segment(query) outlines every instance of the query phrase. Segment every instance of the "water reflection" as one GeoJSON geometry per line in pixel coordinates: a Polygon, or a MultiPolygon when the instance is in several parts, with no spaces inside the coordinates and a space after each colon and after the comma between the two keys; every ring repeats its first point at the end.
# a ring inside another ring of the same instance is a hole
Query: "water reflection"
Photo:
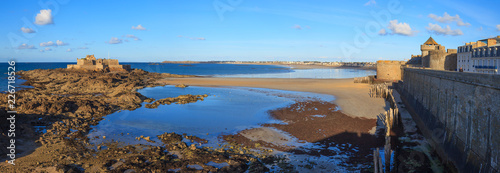
{"type": "Polygon", "coordinates": [[[149,136],[156,141],[156,136],[168,132],[175,132],[181,134],[194,135],[209,140],[209,145],[218,143],[217,137],[222,134],[232,134],[245,129],[256,127],[260,124],[277,122],[268,116],[267,111],[286,106],[297,101],[302,101],[306,99],[320,99],[326,101],[334,101],[333,96],[310,93],[267,89],[237,87],[229,88],[197,87],[193,86],[185,88],[179,88],[171,86],[147,88],[138,91],[143,95],[157,99],[187,94],[208,94],[209,96],[205,100],[194,103],[180,105],[176,104],[166,105],[162,105],[155,109],[151,109],[142,107],[132,111],[121,111],[109,115],[95,127],[89,135],[89,137],[100,136],[106,136],[106,139],[98,138],[93,141],[99,143],[108,140],[122,141],[127,144],[131,144],[146,143],[143,141],[136,141],[135,138],[142,135],[149,136]]]}

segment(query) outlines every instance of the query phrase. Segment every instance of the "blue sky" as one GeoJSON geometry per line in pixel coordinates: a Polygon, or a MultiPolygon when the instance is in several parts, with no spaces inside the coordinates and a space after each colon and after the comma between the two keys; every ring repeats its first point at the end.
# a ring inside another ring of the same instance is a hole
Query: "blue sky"
{"type": "Polygon", "coordinates": [[[304,60],[327,61],[375,61],[381,59],[400,60],[409,59],[411,54],[420,54],[419,46],[431,36],[439,43],[449,48],[454,48],[467,42],[500,35],[499,1],[480,0],[476,1],[462,1],[372,0],[336,1],[326,0],[309,1],[287,0],[227,0],[183,1],[87,1],[63,0],[16,1],[4,1],[0,9],[0,18],[4,25],[0,29],[0,34],[4,38],[0,43],[0,60],[5,61],[12,58],[25,62],[71,62],[88,54],[94,54],[99,58],[116,58],[123,62],[154,62],[166,60],[178,61],[185,60],[203,61],[212,60],[270,60],[291,61],[304,60]]]}

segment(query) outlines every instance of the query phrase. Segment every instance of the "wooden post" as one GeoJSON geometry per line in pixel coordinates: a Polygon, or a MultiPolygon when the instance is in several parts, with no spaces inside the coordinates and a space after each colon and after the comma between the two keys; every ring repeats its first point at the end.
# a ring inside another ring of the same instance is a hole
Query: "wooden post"
{"type": "Polygon", "coordinates": [[[399,120],[399,112],[398,108],[395,108],[395,118],[396,126],[398,126],[399,120]]]}
{"type": "MultiPolygon", "coordinates": [[[[379,172],[382,173],[384,172],[383,169],[382,165],[383,167],[383,165],[381,157],[378,157],[379,161],[378,160],[379,166],[378,165],[379,169],[379,172]]],[[[378,148],[377,147],[377,152],[380,153],[378,148]]]]}
{"type": "Polygon", "coordinates": [[[385,168],[386,172],[390,172],[391,155],[392,152],[391,147],[391,143],[390,136],[386,136],[386,143],[384,147],[384,153],[385,157],[384,155],[385,161],[385,168]]]}
{"type": "Polygon", "coordinates": [[[373,150],[374,154],[373,152],[374,167],[374,173],[379,173],[378,164],[378,159],[379,161],[378,156],[378,151],[377,153],[378,147],[377,150],[373,150]]]}

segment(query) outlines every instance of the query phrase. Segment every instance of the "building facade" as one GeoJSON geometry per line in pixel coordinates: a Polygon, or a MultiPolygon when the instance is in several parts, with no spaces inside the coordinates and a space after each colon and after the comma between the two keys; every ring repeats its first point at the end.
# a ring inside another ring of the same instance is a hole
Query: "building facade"
{"type": "Polygon", "coordinates": [[[495,74],[500,74],[499,70],[500,64],[500,36],[497,37],[480,40],[476,42],[471,42],[459,47],[458,46],[457,66],[457,71],[470,72],[480,73],[495,74]]]}

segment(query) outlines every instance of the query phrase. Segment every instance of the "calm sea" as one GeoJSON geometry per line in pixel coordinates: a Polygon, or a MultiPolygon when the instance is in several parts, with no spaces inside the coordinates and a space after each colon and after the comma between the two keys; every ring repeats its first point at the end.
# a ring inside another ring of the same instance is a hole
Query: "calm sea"
{"type": "MultiPolygon", "coordinates": [[[[280,66],[256,65],[221,64],[165,64],[161,63],[158,65],[152,65],[149,63],[121,63],[131,65],[132,68],[142,69],[146,71],[152,72],[167,73],[187,75],[200,75],[204,76],[225,75],[250,74],[261,74],[284,73],[294,72],[289,68],[280,66]]],[[[23,71],[38,69],[47,69],[66,68],[68,64],[76,64],[74,63],[30,63],[25,62],[21,63],[15,63],[15,71],[25,70],[23,71]]],[[[9,65],[8,63],[0,63],[0,91],[6,91],[8,83],[7,77],[7,73],[9,65]]],[[[19,85],[26,81],[17,78],[15,86],[23,87],[19,85]]]]}
{"type": "MultiPolygon", "coordinates": [[[[146,71],[153,72],[187,75],[194,75],[220,77],[240,77],[263,78],[350,78],[370,75],[374,75],[376,71],[370,70],[346,69],[293,69],[285,66],[265,65],[230,64],[210,64],[206,63],[198,64],[167,64],[162,63],[155,65],[148,63],[129,63],[125,62],[122,64],[129,64],[133,68],[142,69],[146,71]]],[[[36,69],[45,69],[66,68],[68,64],[76,64],[74,63],[30,63],[24,62],[15,64],[16,71],[24,70],[24,71],[36,69]]],[[[9,65],[8,63],[0,63],[0,91],[7,91],[7,72],[9,65]]],[[[23,87],[19,85],[25,81],[18,79],[16,81],[16,86],[23,87]]]]}

